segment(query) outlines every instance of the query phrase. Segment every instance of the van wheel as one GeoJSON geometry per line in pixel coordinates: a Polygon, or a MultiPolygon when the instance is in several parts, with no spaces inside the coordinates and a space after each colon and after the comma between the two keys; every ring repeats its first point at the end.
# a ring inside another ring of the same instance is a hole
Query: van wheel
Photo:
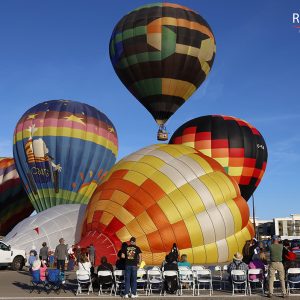
{"type": "Polygon", "coordinates": [[[24,265],[24,258],[22,256],[18,256],[16,257],[15,257],[12,263],[12,269],[16,271],[18,270],[22,270],[22,269],[24,265]]]}

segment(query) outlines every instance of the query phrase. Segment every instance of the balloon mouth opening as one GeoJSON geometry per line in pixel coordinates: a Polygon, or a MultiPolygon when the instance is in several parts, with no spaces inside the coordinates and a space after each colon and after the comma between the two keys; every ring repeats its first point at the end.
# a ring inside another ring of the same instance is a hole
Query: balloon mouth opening
{"type": "Polygon", "coordinates": [[[161,126],[165,126],[163,125],[168,121],[165,119],[155,119],[156,123],[161,127],[161,126]]]}
{"type": "Polygon", "coordinates": [[[95,254],[95,265],[100,265],[102,256],[106,256],[106,257],[109,263],[115,264],[117,257],[117,251],[114,244],[108,236],[102,233],[100,233],[96,231],[89,231],[81,240],[77,245],[78,245],[83,249],[87,249],[92,243],[95,248],[96,253],[95,254]]]}

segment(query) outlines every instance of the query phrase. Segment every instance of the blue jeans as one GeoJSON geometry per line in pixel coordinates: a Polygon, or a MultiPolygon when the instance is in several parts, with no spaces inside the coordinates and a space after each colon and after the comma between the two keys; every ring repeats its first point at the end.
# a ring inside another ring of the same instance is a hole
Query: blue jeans
{"type": "Polygon", "coordinates": [[[131,289],[131,294],[137,295],[136,294],[137,284],[137,266],[126,266],[125,269],[125,295],[128,294],[129,294],[129,290],[131,289]]]}

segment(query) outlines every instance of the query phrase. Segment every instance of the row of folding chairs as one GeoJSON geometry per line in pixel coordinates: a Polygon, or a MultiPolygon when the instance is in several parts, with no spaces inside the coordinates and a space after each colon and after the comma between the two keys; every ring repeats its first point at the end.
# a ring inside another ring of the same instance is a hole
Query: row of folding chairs
{"type": "Polygon", "coordinates": [[[247,270],[232,270],[230,274],[231,275],[232,289],[232,295],[234,295],[236,291],[243,291],[246,296],[248,292],[250,296],[252,293],[253,286],[257,286],[258,285],[264,295],[264,273],[262,269],[251,269],[247,270]]]}
{"type": "MultiPolygon", "coordinates": [[[[182,295],[184,290],[191,290],[193,295],[199,295],[200,290],[208,290],[211,296],[213,293],[212,271],[201,266],[193,266],[192,269],[186,268],[179,268],[179,271],[162,271],[157,266],[149,270],[141,269],[137,270],[137,284],[138,290],[143,290],[146,295],[151,295],[155,290],[162,294],[166,294],[164,283],[170,279],[175,280],[178,286],[177,293],[178,295],[182,295]]],[[[125,272],[122,270],[116,270],[112,273],[111,271],[98,271],[98,279],[102,277],[111,278],[111,282],[106,280],[104,285],[99,280],[100,284],[99,289],[99,295],[103,294],[104,288],[109,291],[111,296],[114,292],[115,296],[117,293],[121,294],[125,284],[125,272]]],[[[84,290],[88,294],[93,291],[93,287],[90,273],[86,271],[76,271],[78,285],[76,295],[81,294],[84,290]]]]}
{"type": "MultiPolygon", "coordinates": [[[[192,268],[184,267],[179,267],[179,272],[175,271],[161,271],[159,267],[153,267],[151,270],[139,269],[137,273],[137,282],[138,290],[143,290],[146,295],[151,295],[156,290],[161,294],[165,294],[164,283],[170,277],[174,277],[178,284],[177,295],[183,295],[184,290],[191,290],[193,295],[199,295],[201,290],[209,290],[209,295],[213,295],[213,283],[217,281],[220,285],[220,290],[222,283],[228,282],[227,271],[227,265],[222,267],[218,266],[214,267],[215,275],[213,280],[212,271],[202,266],[192,266],[192,268]]],[[[231,270],[232,296],[237,291],[242,291],[246,295],[251,295],[254,288],[258,288],[264,295],[264,282],[266,274],[264,274],[262,269],[249,269],[248,271],[244,270],[231,270]],[[245,278],[242,280],[239,278],[245,278]]],[[[121,293],[125,286],[124,275],[124,270],[116,270],[112,273],[111,271],[98,271],[98,278],[104,277],[112,279],[108,281],[102,285],[100,279],[99,295],[103,294],[104,290],[116,295],[121,293]]],[[[86,290],[88,295],[93,289],[90,273],[84,271],[76,271],[78,286],[76,294],[79,294],[86,290]]],[[[290,268],[287,272],[286,280],[287,290],[289,294],[293,290],[300,289],[296,284],[300,285],[300,268],[290,268]]]]}
{"type": "MultiPolygon", "coordinates": [[[[251,295],[253,285],[257,286],[258,285],[264,295],[264,282],[267,276],[264,273],[262,269],[249,269],[248,271],[242,270],[231,270],[232,286],[232,294],[234,295],[236,289],[241,288],[245,295],[248,293],[251,295]],[[245,280],[234,280],[239,276],[241,279],[241,276],[245,278],[245,280]],[[251,278],[252,275],[256,275],[254,279],[251,278]]],[[[294,290],[300,290],[300,268],[288,268],[286,276],[286,284],[288,295],[294,290]]],[[[275,275],[275,282],[279,282],[278,276],[278,272],[276,270],[275,275]]]]}

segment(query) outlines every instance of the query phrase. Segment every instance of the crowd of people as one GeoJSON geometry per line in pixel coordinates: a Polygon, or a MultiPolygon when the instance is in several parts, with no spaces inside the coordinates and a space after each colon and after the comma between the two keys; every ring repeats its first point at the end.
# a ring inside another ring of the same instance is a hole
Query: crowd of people
{"type": "MultiPolygon", "coordinates": [[[[278,236],[273,236],[272,243],[267,247],[270,252],[269,262],[267,259],[266,252],[266,248],[255,239],[247,241],[243,249],[242,253],[237,252],[233,257],[233,261],[228,265],[229,280],[242,281],[246,279],[248,269],[262,269],[261,274],[256,274],[250,275],[250,279],[257,279],[260,275],[269,291],[268,295],[271,299],[273,295],[275,273],[278,271],[283,297],[287,296],[285,285],[286,274],[288,269],[294,267],[298,267],[296,260],[296,256],[290,249],[290,245],[288,240],[281,241],[278,236]],[[245,277],[240,275],[235,278],[231,277],[231,270],[245,270],[245,277]]],[[[38,256],[36,251],[32,249],[28,262],[32,271],[40,269],[40,274],[41,280],[45,280],[46,276],[47,268],[53,268],[55,263],[58,270],[64,275],[66,262],[68,260],[67,269],[71,271],[76,265],[79,271],[84,271],[89,273],[92,279],[94,285],[103,285],[112,283],[114,278],[97,277],[98,271],[109,271],[113,274],[114,267],[110,264],[105,256],[101,256],[101,262],[99,266],[95,266],[96,253],[95,248],[92,243],[87,249],[81,249],[80,246],[68,248],[63,238],[61,238],[54,252],[49,250],[46,243],[43,243],[38,256]]],[[[125,293],[124,297],[128,298],[130,293],[132,298],[137,297],[137,269],[144,266],[144,262],[142,262],[142,254],[141,249],[137,246],[135,237],[131,237],[129,243],[124,242],[117,254],[117,260],[115,264],[115,269],[121,270],[125,270],[125,293]]],[[[189,262],[186,254],[181,255],[175,242],[169,253],[165,258],[160,267],[161,271],[178,271],[180,267],[184,267],[191,268],[191,263],[189,262]]],[[[171,279],[165,283],[164,290],[170,293],[175,293],[178,288],[177,278],[171,279]]]]}
{"type": "MultiPolygon", "coordinates": [[[[37,250],[31,250],[28,261],[30,270],[33,271],[40,270],[40,279],[45,280],[46,278],[47,268],[52,268],[56,267],[64,277],[65,267],[67,261],[67,270],[72,271],[76,265],[78,270],[87,272],[90,274],[93,285],[103,285],[113,282],[115,278],[107,278],[103,277],[99,278],[97,275],[99,271],[110,271],[113,275],[114,267],[108,262],[107,257],[103,256],[101,258],[101,262],[99,266],[95,266],[95,261],[96,253],[95,248],[92,243],[87,249],[81,249],[80,246],[68,248],[63,238],[59,238],[59,242],[54,251],[50,250],[45,242],[43,243],[38,255],[37,250]]],[[[142,251],[136,244],[136,238],[131,236],[129,243],[123,242],[121,247],[117,254],[117,260],[115,264],[115,269],[120,270],[124,270],[125,276],[125,291],[124,297],[128,299],[129,295],[133,298],[137,297],[137,269],[143,267],[146,265],[142,260],[142,251]]],[[[161,266],[161,270],[178,270],[178,266],[184,266],[191,267],[191,264],[189,263],[185,254],[181,255],[181,260],[179,260],[179,251],[175,242],[170,252],[166,257],[161,266]]],[[[166,288],[170,293],[174,293],[177,289],[177,282],[170,280],[166,288]]]]}
{"type": "MultiPolygon", "coordinates": [[[[236,253],[233,258],[233,262],[228,265],[228,271],[230,280],[243,281],[245,280],[245,276],[236,276],[235,278],[231,278],[231,271],[236,270],[261,269],[263,273],[255,275],[251,275],[249,279],[260,279],[264,281],[265,288],[268,289],[268,297],[273,298],[275,273],[278,272],[283,297],[287,296],[285,284],[288,269],[291,268],[299,267],[296,261],[296,254],[291,251],[290,246],[290,242],[287,240],[281,241],[280,236],[273,236],[272,243],[267,247],[270,253],[268,262],[266,254],[266,249],[255,239],[247,241],[243,249],[243,253],[236,253]]],[[[300,280],[300,278],[294,278],[294,281],[300,280]]]]}

